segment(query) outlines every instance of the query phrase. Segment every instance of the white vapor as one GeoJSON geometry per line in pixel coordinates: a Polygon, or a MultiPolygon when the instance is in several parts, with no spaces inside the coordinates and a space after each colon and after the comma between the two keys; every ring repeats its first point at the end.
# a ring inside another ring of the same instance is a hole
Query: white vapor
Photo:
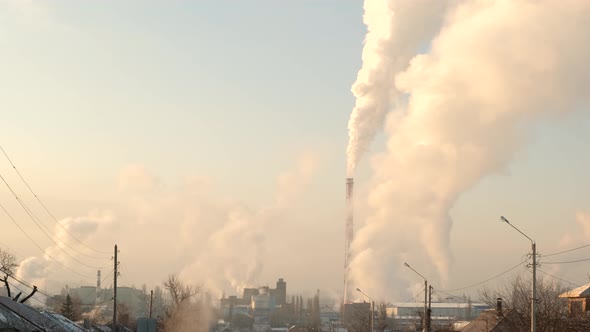
{"type": "MultiPolygon", "coordinates": [[[[447,10],[443,26],[432,42],[428,53],[415,56],[407,68],[394,77],[389,75],[385,84],[387,90],[396,90],[407,95],[408,101],[401,115],[397,112],[387,118],[385,131],[388,138],[386,150],[373,159],[374,183],[369,197],[370,215],[364,227],[358,231],[352,248],[356,255],[351,264],[352,279],[367,290],[401,299],[403,288],[417,277],[402,266],[406,260],[423,274],[438,277],[438,283],[443,285],[448,276],[451,259],[449,241],[452,222],[449,211],[463,192],[475,185],[485,176],[503,169],[523,144],[523,135],[531,122],[578,109],[589,102],[590,69],[586,62],[590,55],[590,2],[573,0],[517,1],[461,1],[447,10]]],[[[391,103],[391,94],[382,94],[374,104],[391,103]]],[[[424,24],[421,20],[413,20],[408,30],[424,24]]],[[[389,49],[390,57],[395,57],[397,49],[389,49]]],[[[432,6],[440,1],[432,0],[432,6]]]]}
{"type": "Polygon", "coordinates": [[[272,223],[284,218],[287,211],[292,208],[315,174],[319,163],[319,158],[317,154],[308,152],[300,155],[293,168],[277,176],[277,186],[274,203],[269,206],[257,209],[249,209],[240,205],[226,206],[227,213],[226,220],[213,232],[209,235],[198,256],[180,272],[182,277],[191,280],[200,281],[210,290],[219,295],[225,290],[240,292],[246,287],[254,287],[259,285],[261,273],[263,269],[267,250],[266,240],[272,223]]]}
{"type": "Polygon", "coordinates": [[[91,248],[96,248],[97,240],[112,231],[114,218],[110,212],[99,212],[95,211],[84,217],[70,218],[65,218],[59,221],[61,227],[55,223],[52,237],[60,246],[54,245],[45,248],[45,254],[37,256],[32,256],[25,258],[20,262],[16,273],[17,277],[36,285],[43,289],[54,286],[57,281],[73,283],[83,282],[92,285],[95,279],[96,269],[88,267],[93,266],[100,268],[110,263],[108,254],[96,253],[83,246],[72,238],[72,235],[87,246],[91,248]],[[89,256],[96,257],[101,259],[89,258],[89,256]],[[86,266],[80,264],[80,262],[87,264],[86,266]],[[84,256],[79,253],[89,255],[84,256]]]}
{"type": "Polygon", "coordinates": [[[365,13],[363,18],[368,30],[362,54],[363,67],[359,70],[357,79],[352,87],[352,91],[356,99],[356,104],[351,114],[348,126],[349,132],[349,141],[347,149],[347,156],[348,160],[347,171],[348,176],[353,176],[355,167],[362,155],[367,149],[373,138],[382,125],[387,112],[401,106],[403,95],[395,85],[393,79],[395,75],[406,68],[411,58],[421,50],[426,48],[429,41],[438,30],[442,21],[442,15],[447,4],[447,0],[430,1],[426,0],[401,1],[397,0],[366,0],[364,4],[365,13]]]}

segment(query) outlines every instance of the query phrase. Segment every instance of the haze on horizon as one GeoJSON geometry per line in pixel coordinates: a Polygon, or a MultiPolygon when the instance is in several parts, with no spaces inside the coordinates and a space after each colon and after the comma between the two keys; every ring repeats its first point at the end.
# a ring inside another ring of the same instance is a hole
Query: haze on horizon
{"type": "MultiPolygon", "coordinates": [[[[4,186],[0,193],[0,201],[36,243],[81,275],[72,273],[43,258],[41,251],[3,214],[0,246],[12,249],[22,261],[19,276],[53,293],[65,285],[93,285],[97,267],[103,267],[103,276],[111,270],[112,245],[119,244],[122,286],[160,285],[171,272],[205,286],[215,294],[240,292],[241,287],[273,284],[280,276],[288,282],[288,293],[311,293],[317,289],[336,298],[342,295],[347,126],[356,98],[350,91],[360,68],[366,30],[361,2],[345,0],[299,1],[125,1],[81,2],[0,0],[0,98],[4,109],[0,143],[29,184],[57,218],[88,245],[101,251],[99,259],[80,258],[88,267],[68,257],[45,237],[4,186]]],[[[403,237],[410,242],[409,263],[443,288],[458,288],[484,280],[513,266],[528,252],[528,242],[497,221],[503,214],[537,240],[541,254],[590,243],[590,212],[587,143],[590,139],[590,116],[585,102],[564,115],[537,118],[517,133],[521,142],[497,167],[458,189],[455,203],[450,207],[447,275],[433,265],[432,252],[422,246],[416,227],[386,226],[393,216],[374,223],[384,238],[367,237],[356,248],[399,250],[394,242],[403,237]]],[[[392,117],[381,119],[354,172],[356,188],[355,223],[361,234],[371,233],[366,220],[376,220],[375,191],[392,170],[407,170],[386,158],[397,130],[392,117]]],[[[395,251],[368,261],[358,261],[363,271],[355,276],[380,276],[358,286],[385,300],[405,300],[421,282],[394,260],[395,251]]],[[[43,222],[51,228],[54,224],[1,154],[0,173],[43,222]]],[[[546,271],[570,281],[586,283],[585,265],[549,266],[546,271]]],[[[417,47],[417,54],[432,55],[430,42],[440,34],[440,16],[429,22],[436,27],[417,47]]],[[[420,92],[415,65],[404,77],[405,94],[420,92]]],[[[569,254],[568,258],[590,258],[590,251],[569,254]]],[[[61,240],[72,241],[60,228],[52,228],[61,240]]],[[[396,201],[382,201],[395,207],[396,201]]]]}

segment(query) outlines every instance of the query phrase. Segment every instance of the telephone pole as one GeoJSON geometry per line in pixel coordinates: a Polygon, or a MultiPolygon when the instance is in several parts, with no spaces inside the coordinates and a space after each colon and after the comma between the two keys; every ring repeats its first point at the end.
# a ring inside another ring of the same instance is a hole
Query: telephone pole
{"type": "Polygon", "coordinates": [[[426,279],[424,279],[424,285],[425,289],[424,290],[425,294],[424,303],[424,313],[423,326],[423,330],[424,332],[428,332],[428,327],[427,329],[428,321],[428,312],[427,308],[428,288],[428,283],[426,279]]]}
{"type": "Polygon", "coordinates": [[[533,275],[532,278],[532,288],[531,311],[531,331],[536,332],[536,317],[537,313],[536,306],[537,299],[536,292],[537,294],[536,285],[536,270],[537,266],[536,257],[537,253],[536,252],[536,242],[532,240],[532,271],[533,275]]]}
{"type": "Polygon", "coordinates": [[[118,260],[117,256],[118,252],[117,245],[115,245],[114,250],[114,279],[113,306],[113,314],[112,331],[114,332],[118,331],[117,326],[117,290],[118,264],[118,260]]]}
{"type": "Polygon", "coordinates": [[[153,290],[151,290],[150,295],[149,313],[149,318],[152,318],[153,299],[153,290]]]}
{"type": "Polygon", "coordinates": [[[432,285],[429,285],[428,300],[427,320],[427,332],[431,332],[432,330],[432,311],[431,307],[432,293],[432,289],[433,289],[432,285]]]}

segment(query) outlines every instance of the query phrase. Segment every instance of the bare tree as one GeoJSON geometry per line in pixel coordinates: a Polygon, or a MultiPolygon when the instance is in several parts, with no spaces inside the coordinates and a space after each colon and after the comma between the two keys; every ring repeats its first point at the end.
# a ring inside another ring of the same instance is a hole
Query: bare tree
{"type": "Polygon", "coordinates": [[[387,313],[387,304],[383,302],[379,302],[377,306],[375,314],[375,330],[382,332],[392,329],[394,324],[394,320],[393,317],[389,317],[387,313]]]}
{"type": "MultiPolygon", "coordinates": [[[[568,309],[567,300],[558,296],[567,290],[565,287],[558,282],[547,279],[539,279],[537,282],[537,331],[542,332],[573,331],[586,331],[590,330],[590,320],[583,318],[574,318],[568,317],[568,309]]],[[[507,310],[503,323],[516,330],[525,330],[530,329],[531,279],[520,276],[517,276],[503,287],[495,290],[483,289],[480,293],[481,300],[491,306],[495,307],[498,298],[502,298],[503,305],[507,310]]]]}
{"type": "Polygon", "coordinates": [[[204,332],[209,330],[209,318],[211,313],[209,308],[203,303],[199,297],[201,286],[187,284],[180,280],[177,275],[172,273],[164,283],[164,287],[172,299],[172,303],[165,311],[166,315],[163,319],[163,330],[166,332],[191,332],[195,331],[200,332],[204,332]]]}
{"type": "Polygon", "coordinates": [[[15,270],[18,266],[16,262],[17,260],[15,255],[9,251],[0,248],[0,272],[1,272],[9,276],[11,276],[14,274],[15,270]]]}
{"type": "Polygon", "coordinates": [[[196,295],[200,293],[200,287],[192,285],[186,284],[178,278],[177,274],[172,274],[168,276],[168,280],[164,282],[164,287],[171,297],[174,305],[176,306],[196,295]]]}

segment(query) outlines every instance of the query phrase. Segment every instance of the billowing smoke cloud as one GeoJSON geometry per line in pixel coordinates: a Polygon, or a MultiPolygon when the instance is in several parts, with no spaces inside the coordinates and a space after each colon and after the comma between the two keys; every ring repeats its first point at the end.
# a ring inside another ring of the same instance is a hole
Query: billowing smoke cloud
{"type": "Polygon", "coordinates": [[[368,30],[362,55],[363,65],[353,86],[352,91],[356,99],[356,104],[351,115],[348,126],[349,132],[349,142],[347,150],[348,163],[347,168],[348,176],[353,176],[356,165],[377,132],[382,127],[386,113],[400,106],[403,102],[403,95],[393,82],[395,75],[406,68],[411,58],[419,51],[428,47],[428,43],[440,26],[447,0],[439,0],[435,1],[423,0],[408,1],[404,0],[366,0],[364,4],[365,9],[364,20],[368,30]]]}
{"type": "MultiPolygon", "coordinates": [[[[279,174],[273,199],[268,205],[258,208],[249,207],[241,200],[230,199],[216,192],[209,179],[192,177],[183,180],[179,186],[168,186],[159,178],[140,165],[129,165],[120,172],[118,180],[119,198],[123,208],[119,207],[116,214],[110,212],[93,213],[86,217],[76,218],[66,218],[60,221],[67,230],[89,246],[109,250],[118,242],[121,279],[121,285],[148,283],[152,285],[159,284],[170,274],[179,272],[183,280],[203,285],[217,296],[223,291],[236,291],[245,286],[255,286],[268,280],[260,280],[267,256],[267,237],[277,234],[275,224],[285,219],[285,215],[292,210],[315,175],[320,162],[319,155],[313,151],[299,154],[288,171],[279,174]],[[152,270],[151,266],[158,266],[158,270],[152,270]]],[[[95,284],[96,269],[85,267],[54,245],[45,249],[58,263],[46,256],[40,255],[26,258],[21,262],[17,272],[18,277],[51,292],[59,291],[66,283],[73,287],[95,284]],[[81,274],[85,277],[64,269],[62,264],[81,274]]],[[[103,269],[103,276],[107,276],[112,269],[111,254],[99,261],[89,259],[65,247],[68,253],[87,265],[106,265],[103,269]]],[[[54,232],[58,240],[69,244],[85,253],[85,249],[75,242],[64,229],[56,225],[54,232]]],[[[108,287],[111,281],[107,279],[104,286],[108,287]]]]}
{"type": "MultiPolygon", "coordinates": [[[[393,86],[409,97],[402,116],[390,116],[386,121],[387,149],[373,159],[374,181],[369,200],[371,215],[366,224],[357,234],[353,247],[357,254],[351,265],[353,279],[369,291],[388,294],[399,299],[405,295],[399,288],[417,277],[410,272],[401,270],[406,260],[428,276],[439,275],[439,285],[448,277],[450,262],[449,239],[452,222],[449,212],[463,192],[478,183],[484,176],[502,170],[522,145],[527,126],[533,121],[575,110],[589,102],[590,68],[587,64],[590,49],[590,1],[463,1],[447,11],[444,25],[433,41],[428,53],[414,57],[407,68],[395,77],[389,77],[386,86],[393,86]]],[[[390,102],[388,94],[379,98],[379,104],[390,102]]],[[[412,23],[418,27],[424,22],[417,20],[412,23]]]]}
{"type": "Polygon", "coordinates": [[[55,245],[45,248],[46,255],[30,256],[21,261],[16,272],[17,277],[36,285],[43,289],[47,289],[53,281],[62,280],[88,283],[92,285],[95,279],[96,269],[88,266],[94,266],[101,268],[106,264],[110,264],[108,254],[94,252],[87,247],[97,248],[97,238],[105,238],[104,235],[112,230],[114,218],[110,212],[93,212],[87,216],[74,218],[65,218],[59,221],[61,226],[55,224],[52,234],[56,235],[54,239],[60,246],[55,245]],[[73,239],[72,235],[76,237],[80,242],[73,239]],[[88,265],[81,265],[80,262],[88,265]]]}
{"type": "Polygon", "coordinates": [[[313,177],[318,167],[319,159],[315,153],[303,153],[298,159],[294,168],[278,176],[274,203],[270,206],[255,210],[249,209],[240,205],[229,208],[227,219],[218,230],[214,231],[208,238],[200,254],[190,265],[183,269],[182,276],[186,278],[203,282],[207,288],[221,295],[222,291],[228,289],[232,291],[240,292],[245,287],[254,287],[259,285],[260,277],[264,264],[266,250],[266,236],[273,222],[283,219],[286,213],[294,204],[313,177]]]}

